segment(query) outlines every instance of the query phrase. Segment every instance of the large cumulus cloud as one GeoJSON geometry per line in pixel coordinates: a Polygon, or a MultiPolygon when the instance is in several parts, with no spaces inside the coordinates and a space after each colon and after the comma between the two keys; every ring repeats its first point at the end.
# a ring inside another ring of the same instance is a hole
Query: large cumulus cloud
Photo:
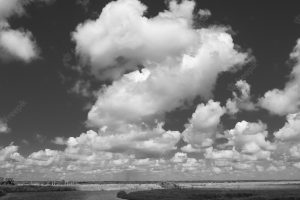
{"type": "Polygon", "coordinates": [[[235,66],[246,62],[247,54],[241,53],[235,50],[233,41],[230,35],[226,33],[224,28],[212,27],[211,28],[198,30],[198,35],[199,43],[194,55],[184,54],[180,59],[175,58],[151,65],[140,72],[135,71],[124,76],[119,80],[115,81],[112,85],[104,88],[99,95],[97,101],[89,113],[88,119],[90,124],[96,126],[101,126],[114,123],[133,122],[146,120],[149,118],[160,116],[167,112],[179,107],[188,102],[192,101],[195,97],[200,96],[206,99],[212,96],[212,91],[218,76],[222,72],[230,70],[235,66]]]}
{"type": "Polygon", "coordinates": [[[94,21],[89,20],[79,25],[73,34],[73,38],[76,43],[76,51],[85,63],[91,64],[93,72],[101,79],[110,79],[119,78],[124,72],[137,68],[136,64],[143,64],[149,61],[159,61],[167,59],[170,56],[179,56],[184,52],[193,49],[193,44],[197,42],[197,33],[192,29],[193,17],[193,12],[195,4],[193,1],[183,1],[180,5],[173,1],[169,4],[169,10],[160,13],[156,16],[152,18],[147,18],[144,14],[148,8],[137,0],[118,0],[110,3],[104,7],[98,19],[94,21]]]}

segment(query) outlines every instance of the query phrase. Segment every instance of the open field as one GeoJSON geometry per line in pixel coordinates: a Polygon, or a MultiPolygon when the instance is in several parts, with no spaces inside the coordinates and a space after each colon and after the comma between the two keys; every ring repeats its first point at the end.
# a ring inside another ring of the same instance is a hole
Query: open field
{"type": "Polygon", "coordinates": [[[154,190],[131,192],[126,195],[118,196],[128,200],[189,200],[227,200],[231,199],[238,200],[300,200],[300,189],[263,189],[259,190],[259,189],[254,190],[238,189],[205,189],[166,189],[154,190]]]}

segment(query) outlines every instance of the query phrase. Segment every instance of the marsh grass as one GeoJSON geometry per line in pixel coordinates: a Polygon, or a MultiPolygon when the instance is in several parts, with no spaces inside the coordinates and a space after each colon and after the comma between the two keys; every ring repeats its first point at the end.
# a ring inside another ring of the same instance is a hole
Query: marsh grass
{"type": "Polygon", "coordinates": [[[5,192],[4,191],[0,189],[0,197],[5,195],[7,193],[5,192]]]}
{"type": "Polygon", "coordinates": [[[300,189],[284,189],[252,190],[244,190],[236,189],[238,190],[228,189],[168,189],[161,189],[159,190],[155,190],[132,192],[127,194],[123,199],[132,200],[193,200],[238,200],[300,200],[300,189]]]}
{"type": "Polygon", "coordinates": [[[3,191],[5,193],[25,192],[43,192],[60,191],[76,191],[76,189],[75,187],[67,186],[47,186],[29,185],[17,185],[13,186],[0,186],[0,197],[1,195],[1,191],[3,191]]]}

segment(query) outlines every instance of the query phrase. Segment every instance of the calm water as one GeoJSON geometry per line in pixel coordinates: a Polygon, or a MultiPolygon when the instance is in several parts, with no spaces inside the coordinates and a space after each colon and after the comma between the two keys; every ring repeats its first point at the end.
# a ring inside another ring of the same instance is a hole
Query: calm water
{"type": "Polygon", "coordinates": [[[76,191],[72,192],[51,192],[31,193],[18,193],[8,194],[4,197],[0,198],[0,200],[121,200],[118,198],[116,198],[116,195],[117,191],[95,191],[91,192],[81,191],[76,191]]]}

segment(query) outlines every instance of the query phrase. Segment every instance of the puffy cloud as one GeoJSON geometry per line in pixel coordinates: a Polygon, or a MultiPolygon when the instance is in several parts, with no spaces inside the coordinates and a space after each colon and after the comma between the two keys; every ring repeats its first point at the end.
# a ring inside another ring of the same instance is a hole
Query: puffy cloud
{"type": "Polygon", "coordinates": [[[27,159],[26,158],[26,162],[28,165],[45,166],[49,166],[55,163],[59,163],[60,159],[60,152],[55,150],[45,149],[46,150],[41,150],[37,152],[35,152],[29,155],[27,159]]]}
{"type": "Polygon", "coordinates": [[[286,84],[284,89],[280,90],[278,89],[274,89],[266,92],[264,96],[264,97],[261,98],[259,102],[261,106],[269,111],[274,114],[281,115],[283,115],[295,113],[300,111],[300,55],[300,40],[298,40],[296,45],[293,51],[290,55],[291,59],[296,61],[296,63],[290,75],[290,79],[288,83],[286,84]]]}
{"type": "Polygon", "coordinates": [[[7,123],[3,121],[0,119],[0,134],[3,133],[7,133],[11,130],[10,129],[7,124],[7,123]]]}
{"type": "Polygon", "coordinates": [[[283,127],[278,131],[274,133],[275,138],[282,141],[291,141],[295,142],[300,140],[300,113],[295,113],[297,114],[291,114],[287,116],[287,121],[283,127]]]}
{"type": "Polygon", "coordinates": [[[235,169],[241,170],[242,169],[249,169],[258,161],[272,161],[271,156],[272,152],[276,149],[276,145],[266,140],[267,134],[266,125],[260,122],[256,123],[252,123],[244,121],[238,122],[234,128],[225,132],[225,137],[229,140],[223,149],[210,147],[205,150],[204,158],[212,160],[215,163],[222,161],[223,165],[218,165],[219,167],[223,166],[225,167],[229,166],[235,169]]]}
{"type": "Polygon", "coordinates": [[[211,100],[206,104],[202,104],[198,105],[196,110],[193,114],[189,122],[186,126],[186,128],[182,134],[183,136],[183,140],[192,146],[186,146],[181,149],[184,150],[192,152],[194,148],[195,149],[199,149],[211,146],[213,143],[216,136],[219,132],[220,119],[223,114],[225,114],[225,108],[221,107],[219,102],[215,102],[211,100]]]}
{"type": "Polygon", "coordinates": [[[181,60],[174,59],[161,63],[155,67],[143,69],[141,72],[135,71],[124,76],[120,80],[113,82],[113,84],[103,89],[99,94],[98,100],[89,113],[88,117],[90,124],[97,126],[101,126],[114,123],[143,121],[148,118],[152,118],[158,115],[162,115],[166,112],[171,111],[192,100],[198,95],[204,98],[208,98],[211,94],[213,88],[219,73],[229,70],[236,65],[244,63],[247,56],[243,53],[239,53],[234,49],[234,45],[231,36],[222,29],[218,28],[211,28],[209,29],[202,29],[198,31],[200,41],[197,52],[194,56],[188,55],[184,55],[181,60]]]}
{"type": "Polygon", "coordinates": [[[298,83],[293,82],[292,84],[288,84],[284,90],[275,89],[270,91],[266,92],[264,96],[260,101],[262,107],[268,110],[272,113],[280,115],[284,115],[295,112],[299,111],[299,93],[300,89],[298,83]]]}
{"type": "Polygon", "coordinates": [[[162,127],[163,124],[158,124],[155,128],[151,129],[146,126],[143,127],[135,125],[125,125],[113,130],[109,130],[109,128],[100,130],[99,133],[93,131],[89,131],[83,134],[76,138],[70,137],[66,142],[67,146],[66,151],[69,152],[88,151],[92,152],[97,151],[102,151],[118,153],[123,153],[132,154],[136,155],[140,157],[155,156],[160,156],[171,151],[176,149],[176,145],[180,138],[180,133],[176,131],[165,131],[162,127]]]}
{"type": "Polygon", "coordinates": [[[212,147],[210,147],[205,150],[205,158],[209,159],[218,160],[231,160],[238,159],[239,155],[238,152],[237,152],[233,150],[216,150],[212,147]]]}
{"type": "Polygon", "coordinates": [[[171,160],[175,163],[181,163],[188,159],[188,157],[186,153],[181,152],[177,152],[171,160]]]}
{"type": "Polygon", "coordinates": [[[156,17],[148,18],[142,15],[146,12],[147,7],[137,0],[118,0],[110,3],[104,7],[101,14],[96,21],[89,20],[79,25],[73,34],[73,38],[76,43],[76,51],[81,57],[83,61],[91,64],[93,72],[101,79],[113,78],[118,78],[125,72],[131,69],[136,69],[136,65],[149,61],[159,61],[171,56],[179,55],[193,46],[197,39],[196,32],[192,30],[192,24],[193,12],[195,4],[193,1],[184,1],[178,5],[175,1],[171,1],[169,5],[169,10],[159,13],[156,17]]]}
{"type": "Polygon", "coordinates": [[[260,122],[256,123],[251,123],[244,121],[237,123],[234,129],[227,131],[227,138],[229,139],[229,143],[232,144],[237,151],[248,155],[252,155],[256,156],[255,159],[260,158],[266,158],[268,159],[270,155],[270,151],[275,149],[275,147],[271,142],[266,140],[268,133],[266,130],[266,125],[260,122]]]}
{"type": "Polygon", "coordinates": [[[290,155],[294,158],[298,158],[299,160],[300,156],[300,144],[298,144],[293,146],[289,149],[289,151],[290,155]]]}
{"type": "Polygon", "coordinates": [[[198,11],[198,15],[199,13],[200,17],[205,18],[207,18],[211,16],[211,14],[210,10],[206,9],[201,9],[198,11]]]}
{"type": "Polygon", "coordinates": [[[65,145],[66,144],[66,140],[62,137],[55,137],[53,141],[52,139],[52,143],[56,144],[57,145],[65,145]]]}
{"type": "Polygon", "coordinates": [[[0,47],[1,57],[4,59],[12,57],[28,62],[37,57],[38,53],[38,49],[35,42],[32,38],[32,34],[28,31],[26,32],[18,30],[7,29],[3,29],[1,30],[0,31],[0,47]]]}
{"type": "Polygon", "coordinates": [[[16,14],[20,15],[24,13],[24,9],[23,7],[22,0],[8,0],[10,1],[4,0],[0,0],[0,19],[2,18],[6,18],[11,16],[12,15],[16,14]]]}
{"type": "Polygon", "coordinates": [[[278,159],[279,158],[286,160],[289,160],[293,162],[300,159],[300,148],[299,144],[300,138],[300,113],[295,113],[297,114],[289,114],[287,117],[287,121],[283,127],[279,130],[274,133],[275,139],[276,145],[277,143],[278,149],[275,155],[278,159]]]}
{"type": "Polygon", "coordinates": [[[300,169],[300,162],[296,162],[298,163],[294,163],[293,166],[299,169],[300,169]]]}
{"type": "Polygon", "coordinates": [[[241,110],[247,110],[247,111],[256,109],[256,105],[251,101],[250,89],[250,86],[246,81],[242,80],[238,80],[235,85],[238,90],[239,94],[237,92],[233,91],[233,94],[234,98],[232,99],[227,100],[226,105],[226,107],[228,111],[228,113],[233,114],[235,114],[241,110]]]}
{"type": "Polygon", "coordinates": [[[18,147],[12,144],[9,145],[9,146],[2,148],[0,146],[0,169],[11,169],[14,165],[14,163],[21,162],[25,159],[18,153],[18,147]]]}

